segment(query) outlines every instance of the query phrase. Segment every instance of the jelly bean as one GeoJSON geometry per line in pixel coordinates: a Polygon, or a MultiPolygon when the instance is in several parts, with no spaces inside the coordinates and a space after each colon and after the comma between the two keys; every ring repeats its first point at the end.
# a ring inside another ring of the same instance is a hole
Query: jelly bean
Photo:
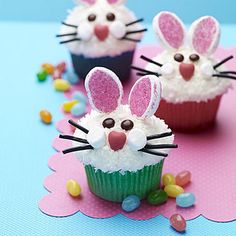
{"type": "Polygon", "coordinates": [[[179,195],[184,192],[184,189],[181,187],[177,185],[167,185],[164,189],[165,193],[166,192],[169,197],[174,198],[175,198],[179,195]]]}
{"type": "Polygon", "coordinates": [[[41,120],[46,124],[50,124],[52,121],[52,116],[50,112],[46,110],[41,110],[39,115],[40,115],[41,120]]]}
{"type": "Polygon", "coordinates": [[[181,207],[183,208],[187,208],[193,206],[195,203],[195,195],[191,193],[183,193],[181,194],[176,197],[176,204],[181,207]]]}
{"type": "Polygon", "coordinates": [[[76,91],[78,92],[74,92],[72,95],[72,98],[79,101],[79,102],[83,103],[87,103],[87,98],[82,92],[76,91]]]}
{"type": "Polygon", "coordinates": [[[83,103],[79,103],[77,104],[76,104],[72,107],[71,112],[71,113],[74,117],[78,117],[82,115],[86,112],[86,105],[83,103]]]}
{"type": "Polygon", "coordinates": [[[191,172],[187,171],[183,171],[181,172],[177,175],[175,179],[176,179],[176,184],[180,186],[184,186],[188,184],[191,180],[191,172]]]}
{"type": "Polygon", "coordinates": [[[69,113],[70,112],[71,112],[72,107],[79,102],[76,100],[71,100],[73,101],[64,102],[63,105],[63,109],[64,111],[69,113]]]}
{"type": "Polygon", "coordinates": [[[165,186],[170,185],[174,185],[175,183],[175,178],[172,174],[168,173],[168,174],[163,175],[162,180],[163,185],[165,186]]]}
{"type": "Polygon", "coordinates": [[[56,69],[62,73],[64,73],[66,70],[66,63],[64,62],[59,63],[56,67],[56,69]]]}
{"type": "Polygon", "coordinates": [[[54,80],[53,84],[54,88],[58,91],[64,92],[69,90],[70,89],[70,85],[68,81],[61,79],[57,79],[55,80],[54,80]]]}
{"type": "Polygon", "coordinates": [[[45,72],[46,70],[47,74],[52,75],[54,73],[54,69],[55,69],[53,65],[48,63],[44,63],[44,65],[43,63],[41,67],[45,72]]]}
{"type": "Polygon", "coordinates": [[[79,80],[79,79],[78,75],[72,72],[68,72],[66,76],[67,80],[72,84],[78,84],[79,80]]]}
{"type": "Polygon", "coordinates": [[[40,81],[41,82],[46,80],[48,75],[46,71],[42,70],[41,71],[37,73],[37,77],[38,81],[40,81]]]}
{"type": "Polygon", "coordinates": [[[175,214],[171,216],[170,219],[170,223],[171,225],[176,231],[181,232],[185,231],[186,227],[186,220],[179,214],[175,214]]]}
{"type": "Polygon", "coordinates": [[[62,73],[58,70],[56,69],[54,72],[52,78],[53,76],[53,80],[60,79],[61,79],[62,75],[62,73]]]}
{"type": "Polygon", "coordinates": [[[138,207],[139,209],[140,203],[141,205],[140,198],[138,196],[134,195],[131,195],[127,197],[123,200],[122,205],[122,209],[127,212],[131,212],[137,209],[138,207]]]}
{"type": "Polygon", "coordinates": [[[151,205],[159,205],[163,204],[168,200],[168,196],[165,191],[164,191],[161,189],[157,190],[155,190],[150,193],[147,198],[147,202],[151,205]]]}
{"type": "Polygon", "coordinates": [[[77,197],[79,196],[81,192],[81,188],[79,184],[74,180],[70,179],[72,180],[68,180],[66,186],[68,193],[73,197],[77,197]]]}

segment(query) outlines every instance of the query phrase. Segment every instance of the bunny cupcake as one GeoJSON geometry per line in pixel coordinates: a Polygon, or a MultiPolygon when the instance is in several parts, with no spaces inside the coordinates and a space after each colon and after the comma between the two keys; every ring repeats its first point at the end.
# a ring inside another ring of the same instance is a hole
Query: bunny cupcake
{"type": "Polygon", "coordinates": [[[182,22],[175,14],[168,12],[161,12],[153,19],[153,27],[164,49],[162,53],[154,58],[150,58],[143,56],[141,58],[148,62],[145,69],[134,67],[133,68],[139,71],[139,75],[154,74],[159,76],[163,86],[163,98],[156,114],[161,118],[163,118],[172,129],[179,131],[198,131],[214,124],[222,95],[227,92],[231,85],[230,79],[236,79],[234,71],[224,71],[222,65],[234,57],[231,56],[219,62],[213,55],[218,46],[220,37],[220,26],[216,19],[210,16],[203,17],[195,21],[191,26],[187,34],[182,22]]]}
{"type": "Polygon", "coordinates": [[[70,52],[75,72],[82,78],[85,78],[88,72],[93,68],[97,66],[102,66],[111,69],[119,76],[121,80],[125,80],[129,78],[130,72],[130,66],[132,62],[137,42],[141,40],[143,31],[147,31],[139,24],[144,19],[137,19],[132,12],[123,5],[124,0],[78,0],[82,5],[74,8],[69,14],[65,22],[62,22],[62,27],[59,35],[57,35],[61,40],[60,44],[66,44],[66,45],[70,52]]]}
{"type": "Polygon", "coordinates": [[[73,147],[64,151],[63,154],[74,152],[80,161],[84,164],[88,182],[91,191],[96,195],[104,199],[115,202],[120,202],[129,195],[137,195],[142,199],[146,197],[148,193],[159,186],[164,158],[168,156],[169,149],[178,147],[173,142],[174,136],[163,120],[157,118],[154,114],[158,107],[161,94],[161,85],[159,79],[153,75],[148,75],[141,78],[137,81],[130,92],[128,105],[121,105],[121,101],[123,93],[122,84],[116,75],[111,71],[101,67],[96,67],[86,77],[85,85],[89,100],[93,110],[77,123],[69,121],[71,125],[77,128],[73,136],[64,135],[60,135],[60,138],[73,140],[73,147]]]}

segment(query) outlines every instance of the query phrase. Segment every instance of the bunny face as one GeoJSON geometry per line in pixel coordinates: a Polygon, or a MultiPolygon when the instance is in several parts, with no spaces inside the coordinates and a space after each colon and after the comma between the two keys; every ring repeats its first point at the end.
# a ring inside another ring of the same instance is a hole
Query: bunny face
{"type": "Polygon", "coordinates": [[[217,69],[220,69],[216,61],[213,57],[213,54],[218,46],[220,37],[220,27],[215,18],[208,16],[203,17],[195,21],[191,26],[187,33],[182,22],[175,14],[168,12],[161,12],[153,19],[153,27],[164,49],[164,52],[152,59],[145,69],[147,71],[141,70],[144,74],[153,73],[158,73],[164,88],[163,93],[163,97],[166,101],[177,103],[187,101],[201,101],[213,98],[226,92],[231,85],[231,81],[226,81],[217,69]]]}
{"type": "MultiPolygon", "coordinates": [[[[161,91],[161,85],[156,76],[145,76],[136,82],[130,93],[128,105],[121,105],[122,94],[123,94],[122,86],[117,76],[112,72],[105,68],[97,67],[90,72],[86,78],[85,85],[89,100],[93,110],[90,114],[86,115],[78,124],[85,128],[86,132],[80,128],[75,132],[74,137],[81,138],[88,144],[87,147],[89,150],[82,153],[78,153],[77,157],[86,165],[91,164],[96,168],[105,171],[135,171],[148,165],[152,165],[157,163],[168,155],[169,149],[177,147],[173,144],[173,135],[164,122],[153,115],[159,106],[161,91]],[[160,153],[155,150],[161,149],[160,153]]],[[[75,141],[72,151],[81,150],[81,146],[75,141]]],[[[71,152],[72,149],[64,151],[64,153],[71,152]]]]}
{"type": "Polygon", "coordinates": [[[87,1],[81,0],[82,6],[79,6],[72,10],[63,25],[59,36],[63,39],[60,43],[66,43],[71,52],[76,55],[82,54],[88,57],[95,57],[108,56],[115,56],[127,51],[132,51],[135,47],[136,43],[142,38],[142,32],[146,31],[146,29],[142,29],[139,23],[143,19],[137,20],[132,12],[129,11],[123,4],[124,1],[120,0],[96,0],[92,1],[86,0],[87,1]]]}

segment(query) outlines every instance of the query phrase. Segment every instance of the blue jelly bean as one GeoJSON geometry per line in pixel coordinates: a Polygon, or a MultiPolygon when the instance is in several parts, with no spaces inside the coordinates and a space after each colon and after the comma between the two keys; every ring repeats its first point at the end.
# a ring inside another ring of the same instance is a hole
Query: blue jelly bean
{"type": "Polygon", "coordinates": [[[76,91],[78,92],[74,92],[72,95],[72,99],[77,100],[82,103],[87,103],[87,98],[82,92],[76,91]]]}
{"type": "Polygon", "coordinates": [[[177,196],[176,199],[176,203],[179,207],[186,208],[193,206],[195,203],[195,195],[193,193],[189,193],[185,192],[187,193],[183,193],[177,196]]]}
{"type": "Polygon", "coordinates": [[[86,112],[86,104],[82,103],[77,103],[79,104],[76,104],[72,107],[71,112],[71,113],[74,117],[78,117],[82,115],[86,112]]]}
{"type": "Polygon", "coordinates": [[[138,207],[139,209],[140,203],[141,205],[140,198],[138,196],[134,195],[131,195],[127,197],[123,200],[122,205],[122,209],[127,212],[131,212],[137,209],[138,207]]]}
{"type": "Polygon", "coordinates": [[[67,80],[71,83],[69,84],[77,84],[79,82],[79,78],[78,75],[77,75],[73,72],[68,72],[66,76],[67,80]]]}

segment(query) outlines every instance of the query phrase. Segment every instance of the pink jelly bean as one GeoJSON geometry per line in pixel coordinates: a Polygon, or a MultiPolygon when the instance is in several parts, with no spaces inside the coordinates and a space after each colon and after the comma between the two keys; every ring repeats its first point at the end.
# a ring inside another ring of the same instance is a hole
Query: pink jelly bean
{"type": "Polygon", "coordinates": [[[170,223],[171,225],[176,231],[181,232],[185,231],[186,227],[186,220],[179,214],[175,214],[171,216],[170,219],[170,223]]]}
{"type": "Polygon", "coordinates": [[[64,73],[66,70],[66,63],[64,62],[59,63],[56,67],[56,69],[60,71],[62,73],[64,73]]]}
{"type": "Polygon", "coordinates": [[[176,185],[180,186],[184,186],[188,184],[191,180],[191,172],[186,170],[181,172],[176,176],[176,179],[175,177],[176,185]]]}

